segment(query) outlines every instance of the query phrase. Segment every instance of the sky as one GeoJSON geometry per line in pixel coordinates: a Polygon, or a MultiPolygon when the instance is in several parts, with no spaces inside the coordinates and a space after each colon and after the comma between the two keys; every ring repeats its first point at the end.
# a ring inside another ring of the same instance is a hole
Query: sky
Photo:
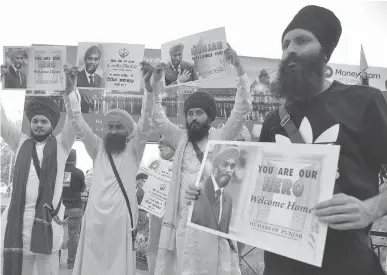
{"type": "MultiPolygon", "coordinates": [[[[125,0],[111,0],[99,3],[88,0],[49,1],[45,0],[25,1],[17,1],[20,8],[15,9],[15,1],[2,1],[2,10],[11,11],[2,14],[2,22],[12,22],[12,27],[2,27],[0,42],[0,46],[26,46],[33,44],[77,45],[78,42],[114,42],[138,44],[145,44],[146,48],[159,48],[163,43],[206,30],[225,26],[228,42],[240,55],[273,58],[281,58],[281,37],[283,31],[294,16],[303,6],[310,4],[318,5],[331,9],[341,20],[343,32],[340,42],[329,62],[356,65],[360,62],[360,44],[363,46],[369,66],[387,67],[387,1],[310,1],[242,0],[234,1],[198,0],[194,1],[168,0],[129,1],[125,0]]],[[[15,119],[21,116],[24,95],[22,91],[1,91],[0,97],[8,115],[15,119]]]]}

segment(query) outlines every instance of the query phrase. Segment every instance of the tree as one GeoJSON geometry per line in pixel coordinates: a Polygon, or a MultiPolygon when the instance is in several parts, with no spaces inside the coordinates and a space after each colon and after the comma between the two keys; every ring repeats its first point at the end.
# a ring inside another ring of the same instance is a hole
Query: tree
{"type": "MultiPolygon", "coordinates": [[[[11,183],[9,183],[10,163],[12,154],[12,150],[11,149],[5,142],[2,138],[0,138],[0,142],[1,160],[1,181],[2,185],[4,183],[7,185],[11,183]]],[[[14,162],[14,160],[11,160],[13,161],[12,166],[14,162]]]]}

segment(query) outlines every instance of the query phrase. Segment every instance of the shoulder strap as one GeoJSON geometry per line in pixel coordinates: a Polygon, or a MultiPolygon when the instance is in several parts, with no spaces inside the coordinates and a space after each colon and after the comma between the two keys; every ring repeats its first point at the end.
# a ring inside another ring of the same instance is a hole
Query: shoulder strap
{"type": "Polygon", "coordinates": [[[195,151],[197,157],[200,162],[201,163],[203,159],[204,155],[202,151],[200,149],[196,142],[192,142],[193,147],[195,151]]]}
{"type": "Polygon", "coordinates": [[[279,108],[279,115],[281,120],[280,124],[285,130],[287,134],[289,139],[294,143],[305,143],[305,142],[298,129],[290,118],[290,116],[287,111],[285,105],[281,105],[279,108]]]}
{"type": "Polygon", "coordinates": [[[126,192],[120,177],[117,170],[111,154],[110,150],[106,150],[110,163],[116,178],[118,182],[124,197],[128,208],[131,220],[131,224],[132,230],[134,230],[133,221],[133,217],[131,208],[129,200],[126,192]]]}

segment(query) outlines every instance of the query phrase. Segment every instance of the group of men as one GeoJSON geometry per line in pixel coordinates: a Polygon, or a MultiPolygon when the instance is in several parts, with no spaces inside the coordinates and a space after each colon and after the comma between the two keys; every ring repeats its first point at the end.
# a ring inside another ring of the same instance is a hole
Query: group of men
{"type": "MultiPolygon", "coordinates": [[[[9,123],[2,108],[1,135],[17,155],[11,200],[2,217],[3,275],[29,274],[35,264],[40,275],[51,274],[58,264],[58,253],[62,241],[64,211],[61,201],[65,163],[76,136],[80,137],[94,163],[89,200],[83,219],[80,239],[73,274],[78,275],[136,274],[136,256],[134,244],[138,214],[138,204],[136,196],[136,176],[152,124],[168,142],[173,150],[172,176],[165,213],[162,219],[151,218],[151,229],[152,247],[148,256],[153,266],[152,274],[161,275],[215,274],[222,275],[241,274],[238,258],[238,246],[235,242],[187,226],[188,205],[215,190],[222,189],[222,176],[214,172],[207,187],[203,189],[194,186],[202,161],[202,155],[209,140],[232,140],[238,138],[252,109],[249,81],[238,56],[230,46],[224,53],[237,72],[237,89],[234,108],[225,125],[216,129],[210,126],[217,114],[215,99],[207,92],[195,92],[185,101],[186,129],[177,128],[167,117],[158,96],[166,86],[162,76],[168,65],[160,64],[155,68],[143,62],[143,72],[146,89],[141,117],[137,124],[127,112],[117,109],[109,110],[104,117],[105,138],[95,135],[81,116],[79,94],[75,89],[77,68],[67,68],[67,87],[64,96],[67,114],[65,125],[59,135],[52,135],[61,114],[54,102],[46,98],[35,98],[27,105],[26,114],[31,123],[30,135],[22,134],[9,123]]],[[[315,139],[331,127],[339,124],[338,131],[331,135],[326,134],[324,142],[341,145],[338,175],[333,198],[315,206],[315,215],[329,227],[322,267],[316,267],[265,251],[265,275],[362,275],[367,274],[384,275],[381,264],[369,245],[369,233],[372,223],[387,214],[387,192],[378,192],[378,175],[382,164],[387,162],[387,105],[379,90],[364,86],[349,86],[335,81],[330,82],[324,78],[324,68],[339,41],[342,32],[340,20],[329,10],[315,6],[306,6],[294,17],[285,30],[281,39],[283,54],[279,72],[277,93],[286,99],[286,104],[281,108],[273,111],[265,118],[259,142],[280,142],[287,138],[296,143],[320,143],[315,139]],[[310,121],[313,133],[295,135],[305,117],[310,121]],[[293,132],[288,132],[289,120],[294,125],[293,132]]],[[[231,168],[232,162],[225,163],[220,155],[217,170],[231,168]]],[[[222,153],[233,160],[239,153],[234,148],[222,153]]],[[[213,226],[223,226],[217,222],[213,226]]]]}

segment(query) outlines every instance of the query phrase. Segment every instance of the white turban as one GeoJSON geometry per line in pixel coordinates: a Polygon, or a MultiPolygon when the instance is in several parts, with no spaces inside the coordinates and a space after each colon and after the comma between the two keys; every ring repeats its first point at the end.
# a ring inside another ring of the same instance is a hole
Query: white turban
{"type": "Polygon", "coordinates": [[[251,135],[247,127],[246,128],[245,124],[239,133],[234,139],[234,140],[243,139],[248,142],[251,141],[251,135]]]}
{"type": "Polygon", "coordinates": [[[104,120],[104,126],[107,131],[108,127],[109,122],[117,122],[121,123],[128,133],[129,137],[132,134],[136,124],[135,123],[132,117],[129,113],[124,110],[120,109],[112,109],[105,113],[104,120]]]}
{"type": "Polygon", "coordinates": [[[170,48],[169,53],[171,54],[179,52],[183,52],[184,48],[184,44],[180,43],[181,44],[174,45],[170,48]]]}
{"type": "Polygon", "coordinates": [[[233,146],[226,146],[221,149],[215,157],[214,162],[214,166],[216,166],[225,161],[232,159],[236,162],[239,157],[240,153],[239,149],[237,147],[233,146]]]}

